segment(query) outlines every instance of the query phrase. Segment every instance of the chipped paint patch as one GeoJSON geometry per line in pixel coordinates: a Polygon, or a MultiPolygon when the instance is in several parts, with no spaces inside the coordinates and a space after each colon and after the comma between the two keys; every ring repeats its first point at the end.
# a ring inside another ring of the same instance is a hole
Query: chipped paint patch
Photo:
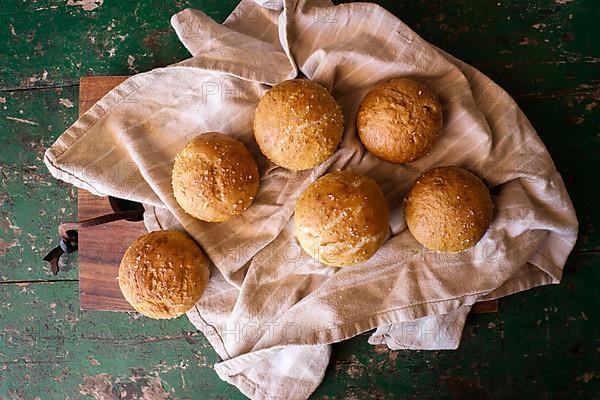
{"type": "Polygon", "coordinates": [[[555,0],[556,5],[557,4],[564,5],[573,1],[574,0],[555,0]]]}
{"type": "Polygon", "coordinates": [[[156,372],[150,372],[150,377],[144,369],[140,368],[131,368],[132,376],[128,378],[117,378],[112,389],[119,394],[121,398],[125,398],[151,400],[162,400],[172,398],[172,394],[174,393],[174,388],[167,390],[163,387],[163,383],[156,372]]]}
{"type": "Polygon", "coordinates": [[[65,315],[65,321],[71,324],[76,325],[79,320],[79,318],[73,313],[70,312],[65,315]]]}
{"type": "Polygon", "coordinates": [[[547,25],[544,23],[539,22],[532,25],[531,26],[535,29],[542,31],[544,30],[544,29],[547,25]]]}
{"type": "Polygon", "coordinates": [[[384,354],[388,352],[389,350],[387,346],[385,345],[379,344],[372,347],[376,354],[384,354]]]}
{"type": "Polygon", "coordinates": [[[65,367],[58,376],[57,376],[53,379],[57,382],[62,382],[67,375],[69,374],[70,370],[70,368],[69,367],[65,367]]]}
{"type": "Polygon", "coordinates": [[[383,345],[379,344],[381,345],[375,345],[373,348],[375,352],[376,353],[381,355],[382,354],[387,354],[388,356],[388,361],[392,363],[395,363],[398,357],[399,353],[398,351],[389,349],[387,345],[383,345]]]}
{"type": "Polygon", "coordinates": [[[359,378],[362,376],[363,370],[362,365],[356,356],[352,355],[349,360],[349,364],[347,369],[346,372],[349,377],[353,379],[359,378]]]}
{"type": "MultiPolygon", "coordinates": [[[[6,192],[0,192],[0,207],[4,205],[4,203],[11,200],[11,199],[10,195],[6,192]]],[[[0,224],[0,229],[2,226],[2,224],[0,224]]],[[[14,204],[13,202],[12,204],[14,204]]]]}
{"type": "Polygon", "coordinates": [[[90,356],[85,357],[88,359],[89,364],[93,366],[98,366],[102,364],[94,358],[90,356]]]}
{"type": "Polygon", "coordinates": [[[34,10],[36,11],[42,11],[46,10],[57,9],[58,7],[58,5],[50,5],[52,6],[43,7],[39,7],[34,10]]]}
{"type": "Polygon", "coordinates": [[[166,362],[162,361],[158,364],[156,366],[153,371],[150,372],[150,374],[155,374],[156,376],[160,373],[165,373],[175,369],[186,370],[188,366],[188,362],[187,360],[183,360],[176,364],[169,366],[166,362]]]}
{"type": "Polygon", "coordinates": [[[6,215],[4,220],[0,220],[0,229],[1,229],[5,232],[13,231],[12,232],[13,234],[17,236],[21,235],[21,229],[18,225],[13,224],[9,217],[6,215]]]}
{"type": "Polygon", "coordinates": [[[17,239],[14,239],[10,242],[5,241],[1,239],[0,240],[0,256],[4,255],[7,251],[14,247],[18,245],[18,243],[17,239]]]}
{"type": "Polygon", "coordinates": [[[15,117],[7,116],[6,119],[9,120],[30,125],[38,126],[39,125],[37,122],[25,119],[15,117]]]}
{"type": "Polygon", "coordinates": [[[585,372],[584,374],[576,378],[577,383],[578,382],[582,382],[587,384],[589,382],[594,378],[595,374],[594,372],[585,372]]]}
{"type": "Polygon", "coordinates": [[[128,57],[127,61],[128,67],[131,71],[135,71],[134,63],[135,61],[135,57],[131,55],[128,55],[128,57]]]}
{"type": "Polygon", "coordinates": [[[168,399],[169,395],[162,386],[162,381],[157,377],[152,380],[146,386],[142,386],[141,390],[145,400],[164,400],[168,399]]]}
{"type": "Polygon", "coordinates": [[[4,97],[0,97],[0,104],[2,104],[6,103],[6,98],[4,97]]]}
{"type": "Polygon", "coordinates": [[[45,70],[40,74],[34,74],[31,76],[22,80],[22,86],[30,87],[34,86],[37,82],[43,81],[47,81],[48,79],[48,72],[49,71],[45,70]]]}
{"type": "Polygon", "coordinates": [[[105,0],[67,0],[66,6],[78,6],[82,7],[82,9],[86,11],[90,11],[95,9],[103,5],[104,1],[105,0]]]}
{"type": "Polygon", "coordinates": [[[59,98],[59,103],[65,107],[67,108],[71,108],[75,106],[74,105],[72,101],[70,99],[66,98],[59,98]]]}
{"type": "Polygon", "coordinates": [[[486,392],[486,391],[482,386],[478,377],[474,378],[443,376],[440,379],[440,383],[457,398],[468,398],[484,400],[491,400],[492,396],[486,392]]]}
{"type": "Polygon", "coordinates": [[[91,396],[97,400],[111,400],[115,398],[115,394],[113,390],[111,381],[112,377],[110,374],[104,373],[91,376],[84,376],[84,383],[79,385],[79,393],[83,395],[91,396]]]}

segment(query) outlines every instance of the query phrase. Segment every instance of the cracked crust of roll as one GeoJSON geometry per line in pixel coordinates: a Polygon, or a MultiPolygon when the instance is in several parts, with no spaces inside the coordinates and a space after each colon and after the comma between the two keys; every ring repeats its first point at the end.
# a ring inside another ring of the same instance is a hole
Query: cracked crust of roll
{"type": "Polygon", "coordinates": [[[304,191],[297,202],[294,219],[296,236],[304,251],[323,264],[339,267],[352,265],[366,261],[373,256],[386,239],[389,228],[389,210],[383,194],[376,182],[369,178],[350,171],[340,171],[327,174],[317,180],[304,191]]]}
{"type": "Polygon", "coordinates": [[[256,109],[253,127],[256,140],[263,154],[274,163],[287,169],[298,171],[312,168],[322,163],[334,153],[340,143],[344,129],[343,115],[341,109],[326,88],[314,82],[303,79],[294,79],[280,83],[269,90],[261,99],[256,109]]]}
{"type": "Polygon", "coordinates": [[[447,166],[433,169],[420,176],[410,190],[407,196],[404,210],[408,228],[416,240],[429,249],[441,252],[459,252],[476,245],[486,232],[491,223],[493,215],[493,203],[487,186],[476,176],[467,170],[453,166],[447,166]]]}
{"type": "Polygon", "coordinates": [[[133,242],[126,251],[121,261],[119,270],[118,281],[122,294],[135,310],[146,316],[156,319],[163,319],[174,318],[183,314],[193,307],[201,297],[205,290],[209,279],[209,265],[208,260],[198,245],[187,234],[176,231],[157,231],[142,236],[133,242]]]}
{"type": "Polygon", "coordinates": [[[360,139],[367,150],[382,159],[394,163],[402,164],[414,161],[428,154],[432,149],[442,129],[443,123],[442,107],[435,93],[422,83],[408,78],[395,78],[378,84],[370,90],[361,103],[357,116],[357,127],[360,139]]]}
{"type": "Polygon", "coordinates": [[[257,192],[259,184],[259,175],[257,165],[251,154],[244,144],[237,140],[224,134],[215,132],[209,132],[198,136],[191,140],[186,146],[176,157],[172,174],[172,186],[174,195],[179,205],[189,214],[198,219],[209,222],[221,222],[240,214],[251,205],[257,192]]]}

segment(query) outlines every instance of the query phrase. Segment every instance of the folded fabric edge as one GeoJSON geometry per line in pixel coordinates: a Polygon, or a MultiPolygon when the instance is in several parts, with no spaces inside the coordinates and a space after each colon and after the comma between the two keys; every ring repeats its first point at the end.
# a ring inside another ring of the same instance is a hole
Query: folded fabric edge
{"type": "Polygon", "coordinates": [[[242,374],[238,374],[234,376],[231,376],[226,373],[227,372],[222,370],[220,364],[215,364],[214,369],[220,379],[234,386],[243,394],[249,398],[254,400],[263,399],[268,399],[269,397],[261,390],[259,388],[256,382],[250,380],[242,374]]]}
{"type": "Polygon", "coordinates": [[[331,345],[282,345],[241,355],[232,359],[223,361],[214,365],[215,370],[221,379],[235,386],[247,396],[253,399],[303,399],[308,397],[318,386],[323,380],[331,353],[331,345]],[[250,369],[255,368],[271,356],[282,351],[293,352],[288,356],[298,362],[307,361],[305,357],[308,353],[308,363],[300,365],[298,369],[318,373],[311,376],[307,381],[305,376],[280,375],[274,374],[278,379],[272,380],[270,384],[276,387],[282,386],[276,381],[288,379],[308,383],[303,385],[297,384],[292,387],[286,387],[288,393],[272,393],[264,388],[265,384],[252,379],[247,372],[250,369]],[[294,350],[309,352],[298,357],[294,350]]]}
{"type": "Polygon", "coordinates": [[[539,270],[539,274],[536,275],[532,274],[526,274],[518,279],[512,279],[507,281],[495,290],[480,298],[483,301],[496,300],[504,297],[537,287],[551,285],[560,283],[560,280],[556,281],[553,277],[537,266],[530,263],[525,264],[528,265],[539,270]]]}
{"type": "MultiPolygon", "coordinates": [[[[381,326],[391,325],[420,318],[429,315],[437,315],[446,314],[464,306],[472,306],[477,300],[491,291],[487,290],[449,299],[437,300],[399,308],[374,314],[366,318],[339,326],[335,326],[318,332],[311,332],[308,338],[288,338],[288,346],[317,345],[325,345],[340,342],[381,326]]],[[[190,319],[194,326],[203,332],[211,344],[216,344],[215,348],[222,358],[230,360],[260,351],[276,348],[282,345],[255,347],[251,353],[247,353],[231,358],[217,329],[202,317],[200,310],[196,307],[190,311],[195,313],[198,319],[193,316],[190,319]]]]}
{"type": "Polygon", "coordinates": [[[68,165],[61,165],[60,160],[64,153],[73,145],[87,134],[93,126],[101,120],[117,105],[131,93],[130,89],[122,90],[123,87],[127,88],[131,88],[131,82],[134,81],[135,88],[138,89],[148,84],[149,82],[142,83],[141,80],[150,75],[152,71],[135,75],[128,78],[107,93],[88,110],[77,119],[70,127],[66,129],[44,153],[44,161],[49,171],[53,177],[75,186],[89,191],[93,194],[100,196],[105,196],[110,195],[99,190],[92,185],[76,176],[72,171],[68,171],[68,165]]]}
{"type": "Polygon", "coordinates": [[[227,360],[232,359],[231,355],[228,352],[223,341],[216,328],[205,320],[202,316],[200,311],[196,305],[190,310],[186,313],[190,322],[195,327],[202,332],[211,345],[215,350],[222,360],[227,360]],[[190,313],[192,313],[197,317],[190,317],[190,313]]]}
{"type": "MultiPolygon", "coordinates": [[[[256,68],[249,64],[240,62],[240,54],[235,54],[238,50],[232,47],[221,49],[221,57],[230,59],[220,60],[216,60],[207,55],[199,55],[164,68],[171,68],[176,67],[202,69],[203,70],[228,75],[245,81],[273,86],[285,80],[295,78],[298,74],[292,69],[286,73],[280,74],[265,69],[256,68]],[[225,52],[229,52],[234,53],[227,57],[225,52]],[[202,66],[194,65],[201,62],[202,66]]],[[[285,53],[273,53],[273,57],[285,57],[285,53]]]]}
{"type": "Polygon", "coordinates": [[[65,182],[73,185],[78,188],[86,190],[96,196],[107,196],[107,194],[103,193],[92,186],[86,182],[78,178],[78,177],[62,168],[58,167],[55,163],[55,158],[53,154],[49,154],[49,149],[47,149],[44,155],[44,162],[47,168],[50,173],[54,178],[65,182]]]}
{"type": "MultiPolygon", "coordinates": [[[[131,76],[107,93],[75,121],[71,126],[66,129],[44,153],[44,162],[49,172],[54,178],[88,191],[97,196],[111,196],[75,175],[74,171],[69,171],[69,165],[61,165],[61,158],[66,151],[79,140],[85,137],[92,127],[110,113],[113,108],[120,104],[122,100],[131,94],[131,84],[137,91],[153,82],[152,75],[174,68],[201,70],[228,75],[244,80],[252,81],[258,77],[248,77],[230,72],[217,69],[214,65],[203,66],[197,65],[186,65],[186,63],[193,63],[194,59],[192,58],[170,66],[153,69],[149,71],[131,76]]],[[[265,84],[275,84],[280,81],[265,79],[265,84]]],[[[201,58],[194,62],[202,62],[201,58]]],[[[287,79],[284,76],[281,80],[287,79]]]]}
{"type": "Polygon", "coordinates": [[[353,337],[381,326],[391,325],[414,320],[424,317],[447,314],[457,310],[462,307],[470,307],[483,295],[489,293],[489,291],[482,291],[457,297],[452,299],[436,300],[408,306],[371,315],[363,320],[350,323],[331,329],[319,335],[324,340],[318,343],[312,342],[305,344],[330,344],[346,340],[353,337]],[[336,339],[333,338],[333,332],[337,332],[336,339]]]}
{"type": "Polygon", "coordinates": [[[389,325],[383,328],[379,327],[369,338],[367,342],[372,345],[385,345],[391,350],[455,350],[459,347],[467,317],[472,307],[471,305],[466,305],[445,314],[424,317],[411,321],[402,322],[399,324],[389,325]],[[422,332],[425,328],[425,338],[420,345],[414,345],[403,343],[396,338],[392,333],[392,328],[398,325],[409,324],[413,325],[417,323],[422,325],[419,330],[412,330],[409,332],[401,332],[412,335],[422,332]],[[438,334],[440,330],[440,326],[436,326],[435,332],[424,325],[431,321],[439,322],[447,328],[451,325],[458,329],[451,338],[445,328],[447,334],[441,344],[437,340],[432,343],[427,341],[427,335],[433,333],[438,334]],[[451,313],[453,320],[449,325],[447,322],[448,318],[451,313]]]}
{"type": "MultiPolygon", "coordinates": [[[[298,71],[295,62],[289,53],[289,49],[284,46],[279,49],[275,47],[270,43],[231,28],[224,23],[220,24],[201,11],[193,8],[185,8],[172,16],[170,22],[179,39],[192,55],[192,58],[180,62],[172,66],[192,66],[197,62],[201,63],[204,69],[230,75],[250,82],[266,84],[272,86],[285,80],[297,77],[298,71]],[[215,49],[203,50],[206,38],[198,32],[194,31],[191,37],[187,31],[195,25],[200,23],[218,26],[218,29],[228,29],[231,34],[239,35],[239,41],[256,44],[260,42],[261,49],[250,46],[237,47],[222,43],[215,49]],[[258,65],[244,61],[249,58],[254,60],[258,65]],[[277,68],[272,67],[274,62],[279,64],[277,68]],[[200,48],[195,47],[199,40],[200,48]]],[[[228,20],[242,9],[244,2],[241,2],[229,16],[228,20]]]]}

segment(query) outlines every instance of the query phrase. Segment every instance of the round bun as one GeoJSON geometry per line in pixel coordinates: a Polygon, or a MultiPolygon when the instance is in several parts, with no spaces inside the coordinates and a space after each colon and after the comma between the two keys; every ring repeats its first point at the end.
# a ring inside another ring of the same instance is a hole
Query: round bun
{"type": "Polygon", "coordinates": [[[433,147],[443,126],[443,121],[441,105],[436,95],[422,83],[406,78],[396,78],[378,84],[367,94],[360,105],[357,117],[357,127],[360,139],[367,150],[382,159],[390,162],[402,164],[411,162],[428,154],[433,147]]]}
{"type": "Polygon", "coordinates": [[[342,137],[344,128],[342,112],[339,106],[326,88],[316,83],[302,79],[295,79],[282,82],[269,90],[261,99],[257,107],[254,120],[254,132],[256,140],[262,152],[269,160],[282,167],[295,171],[310,169],[322,163],[334,153],[342,137]]]}
{"type": "Polygon", "coordinates": [[[493,204],[488,188],[479,178],[467,170],[453,166],[434,168],[422,175],[415,183],[409,192],[407,197],[404,211],[407,224],[410,231],[417,241],[432,250],[444,252],[459,252],[476,245],[486,232],[492,220],[493,204]]]}
{"type": "Polygon", "coordinates": [[[150,318],[161,319],[173,318],[183,314],[193,307],[205,291],[209,278],[209,262],[200,247],[186,234],[178,231],[158,231],[141,236],[132,243],[126,251],[120,263],[118,281],[122,294],[135,310],[150,318]]]}
{"type": "Polygon", "coordinates": [[[209,222],[220,222],[240,214],[251,205],[258,189],[259,183],[259,175],[257,165],[251,154],[243,143],[229,136],[215,132],[209,132],[193,138],[176,157],[172,173],[172,186],[174,195],[179,205],[189,214],[198,219],[209,222]]]}
{"type": "Polygon", "coordinates": [[[350,171],[341,171],[327,174],[316,181],[303,192],[296,206],[294,219],[297,239],[304,250],[315,259],[330,266],[346,266],[366,261],[375,253],[385,240],[389,227],[389,213],[386,201],[380,187],[371,179],[350,171]]]}

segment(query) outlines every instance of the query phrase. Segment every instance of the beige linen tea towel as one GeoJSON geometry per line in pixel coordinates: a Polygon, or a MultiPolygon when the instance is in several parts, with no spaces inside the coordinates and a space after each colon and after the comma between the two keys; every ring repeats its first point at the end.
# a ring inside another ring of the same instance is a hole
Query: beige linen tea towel
{"type": "Polygon", "coordinates": [[[197,10],[184,10],[173,17],[172,26],[193,57],[180,63],[133,76],[102,99],[67,130],[46,153],[45,161],[54,176],[100,195],[110,195],[144,202],[147,229],[186,229],[206,251],[214,264],[208,290],[187,317],[203,332],[223,360],[214,366],[219,376],[253,399],[307,399],[321,381],[330,357],[330,344],[376,328],[368,342],[386,344],[393,349],[456,349],[467,314],[476,301],[496,298],[541,285],[560,282],[564,263],[577,237],[577,222],[571,201],[544,145],[510,96],[478,71],[429,44],[383,8],[370,3],[352,3],[335,6],[326,0],[242,1],[222,26],[197,10]],[[375,179],[383,189],[391,212],[391,236],[375,256],[364,264],[342,269],[322,266],[303,253],[295,239],[291,219],[296,201],[303,189],[329,169],[351,169],[375,179]],[[252,134],[253,113],[259,98],[272,85],[301,74],[328,87],[344,111],[346,129],[341,145],[333,157],[312,171],[292,172],[277,167],[261,156],[252,134]],[[238,138],[250,148],[259,165],[261,185],[254,204],[242,215],[224,223],[210,224],[192,219],[179,208],[171,192],[170,176],[174,158],[190,138],[207,131],[220,131],[238,138]],[[483,178],[494,194],[495,212],[492,226],[476,247],[458,254],[446,255],[426,251],[408,233],[402,212],[404,195],[419,174],[437,165],[465,166],[483,178]],[[432,153],[418,161],[402,167],[381,161],[365,151],[355,132],[355,114],[362,98],[375,83],[399,75],[423,80],[437,92],[443,105],[445,128],[432,153]]]}

